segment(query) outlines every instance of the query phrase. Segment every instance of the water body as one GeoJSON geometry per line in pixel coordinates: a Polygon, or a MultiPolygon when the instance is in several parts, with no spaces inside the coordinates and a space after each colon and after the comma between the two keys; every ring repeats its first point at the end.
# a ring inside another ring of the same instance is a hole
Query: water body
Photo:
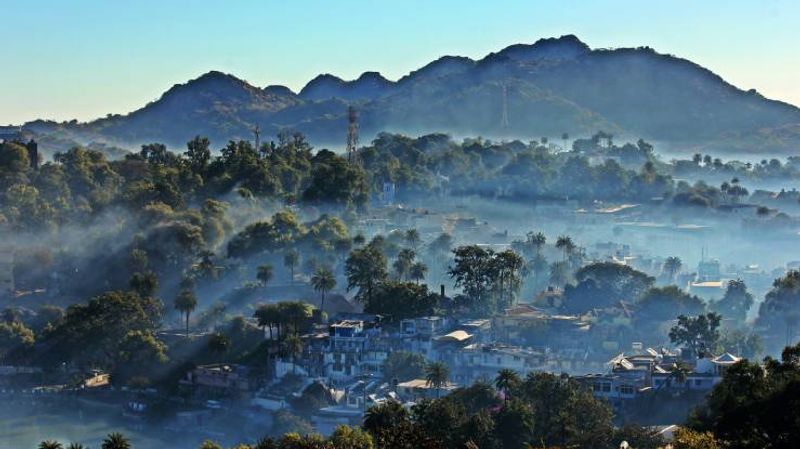
{"type": "Polygon", "coordinates": [[[81,443],[93,449],[99,448],[104,437],[112,432],[120,432],[128,438],[135,449],[195,449],[199,446],[200,438],[186,438],[186,435],[179,435],[134,425],[121,417],[121,409],[115,406],[93,403],[79,399],[67,400],[55,405],[52,401],[33,400],[29,398],[16,398],[0,397],[0,449],[35,449],[41,441],[50,439],[58,441],[65,445],[72,442],[81,443]]]}

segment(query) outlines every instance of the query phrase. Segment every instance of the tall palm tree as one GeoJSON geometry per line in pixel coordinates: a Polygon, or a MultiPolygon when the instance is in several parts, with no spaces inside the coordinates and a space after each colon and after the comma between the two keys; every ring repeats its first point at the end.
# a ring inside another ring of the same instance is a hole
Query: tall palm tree
{"type": "Polygon", "coordinates": [[[297,356],[302,353],[304,345],[303,340],[297,335],[289,335],[284,339],[283,344],[283,349],[286,354],[291,356],[292,360],[292,365],[293,373],[297,372],[296,371],[296,366],[297,356]]]}
{"type": "Polygon", "coordinates": [[[294,283],[294,278],[295,268],[299,262],[299,253],[294,249],[289,249],[284,255],[283,261],[285,266],[290,269],[290,282],[294,283]]]}
{"type": "Polygon", "coordinates": [[[101,449],[132,449],[132,446],[128,439],[124,437],[121,433],[113,432],[108,435],[103,441],[101,445],[101,449]]]}
{"type": "Polygon", "coordinates": [[[416,262],[410,267],[409,274],[410,278],[414,280],[417,284],[425,278],[428,268],[423,262],[416,262]]]}
{"type": "Polygon", "coordinates": [[[408,245],[416,251],[418,246],[421,242],[421,238],[419,233],[417,229],[413,228],[407,230],[405,234],[404,239],[408,245]]]}
{"type": "Polygon", "coordinates": [[[504,393],[504,399],[507,403],[511,390],[520,384],[520,378],[517,372],[507,368],[499,370],[495,380],[495,384],[496,388],[504,393]]]}
{"type": "Polygon", "coordinates": [[[411,249],[406,248],[401,250],[398,254],[393,266],[397,275],[398,279],[403,280],[407,277],[409,273],[411,268],[414,263],[416,255],[415,251],[411,249]]]}
{"type": "Polygon", "coordinates": [[[185,315],[186,331],[186,336],[188,339],[189,333],[189,326],[190,314],[196,309],[198,302],[194,292],[188,289],[183,289],[176,298],[174,304],[175,309],[185,315]]]}
{"type": "Polygon", "coordinates": [[[257,273],[256,277],[264,288],[273,277],[273,269],[271,265],[267,264],[264,264],[257,267],[257,273]]]}
{"type": "Polygon", "coordinates": [[[682,262],[680,258],[676,256],[669,256],[665,261],[663,265],[663,270],[668,274],[670,282],[674,283],[675,277],[680,270],[682,266],[682,262]]]}
{"type": "Polygon", "coordinates": [[[528,235],[529,240],[536,250],[536,253],[539,254],[542,248],[546,243],[546,236],[541,232],[537,232],[537,233],[528,235]]]}
{"type": "Polygon", "coordinates": [[[567,260],[568,256],[575,249],[575,245],[571,237],[564,235],[560,235],[557,239],[555,246],[559,249],[563,251],[564,255],[564,260],[567,260]]]}
{"type": "Polygon", "coordinates": [[[321,292],[320,312],[324,312],[325,293],[336,287],[336,279],[331,269],[324,267],[319,267],[311,278],[311,283],[315,291],[321,292]]]}
{"type": "Polygon", "coordinates": [[[86,447],[82,444],[72,442],[68,447],[67,445],[67,449],[89,449],[86,447]]]}
{"type": "Polygon", "coordinates": [[[52,440],[44,440],[46,441],[42,441],[38,446],[38,449],[63,449],[63,445],[60,443],[56,441],[52,440]]]}
{"type": "Polygon", "coordinates": [[[441,388],[447,385],[449,376],[449,368],[442,362],[430,362],[425,369],[427,386],[435,388],[437,393],[437,398],[440,397],[441,388]]]}

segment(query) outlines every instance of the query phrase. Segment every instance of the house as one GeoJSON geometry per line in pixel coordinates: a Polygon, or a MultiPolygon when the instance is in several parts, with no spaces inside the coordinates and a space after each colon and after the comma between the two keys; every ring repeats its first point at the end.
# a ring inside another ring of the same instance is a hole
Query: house
{"type": "Polygon", "coordinates": [[[430,399],[445,395],[458,388],[458,385],[449,382],[438,389],[433,386],[424,379],[414,379],[404,382],[398,383],[396,387],[397,394],[402,398],[411,401],[415,401],[421,399],[430,399]]]}
{"type": "Polygon", "coordinates": [[[470,344],[453,353],[450,365],[452,369],[451,379],[462,384],[470,384],[481,379],[493,379],[501,369],[510,369],[522,375],[532,371],[544,371],[546,367],[546,353],[536,350],[514,346],[498,344],[470,344]]]}
{"type": "Polygon", "coordinates": [[[187,373],[186,377],[180,380],[179,384],[183,387],[191,390],[198,395],[211,397],[228,396],[230,395],[235,396],[247,392],[253,387],[250,377],[250,371],[247,367],[240,365],[217,364],[199,366],[187,373]]]}

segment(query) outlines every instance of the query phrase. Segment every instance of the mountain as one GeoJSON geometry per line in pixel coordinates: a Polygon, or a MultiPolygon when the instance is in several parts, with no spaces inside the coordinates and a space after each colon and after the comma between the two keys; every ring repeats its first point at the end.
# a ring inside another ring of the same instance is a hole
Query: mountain
{"type": "Polygon", "coordinates": [[[133,145],[156,140],[180,147],[193,135],[207,135],[219,146],[229,139],[250,138],[257,123],[266,137],[288,127],[305,133],[316,145],[343,145],[349,104],[357,106],[362,142],[383,131],[410,133],[446,132],[456,135],[481,135],[492,138],[519,138],[560,137],[563,132],[575,136],[603,130],[621,136],[657,140],[678,149],[719,148],[736,151],[780,152],[795,148],[800,141],[800,108],[765,98],[756,92],[739,89],[696,63],[647,48],[592,49],[573,35],[508,46],[479,60],[446,55],[393,82],[376,72],[366,72],[354,80],[347,81],[330,74],[318,75],[296,94],[284,86],[256,87],[231,75],[213,71],[169,89],[159,99],[127,115],[116,115],[86,123],[31,122],[25,125],[30,131],[85,143],[91,141],[133,145]]]}

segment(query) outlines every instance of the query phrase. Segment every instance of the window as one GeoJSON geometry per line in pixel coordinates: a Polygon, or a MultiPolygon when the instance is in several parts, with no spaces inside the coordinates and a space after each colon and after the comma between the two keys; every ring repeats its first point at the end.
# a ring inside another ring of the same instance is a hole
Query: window
{"type": "Polygon", "coordinates": [[[611,384],[609,383],[603,383],[602,386],[602,391],[605,392],[610,392],[611,390],[611,384]]]}
{"type": "Polygon", "coordinates": [[[634,392],[634,390],[632,386],[628,385],[624,385],[620,387],[620,393],[626,395],[632,395],[634,392]]]}

